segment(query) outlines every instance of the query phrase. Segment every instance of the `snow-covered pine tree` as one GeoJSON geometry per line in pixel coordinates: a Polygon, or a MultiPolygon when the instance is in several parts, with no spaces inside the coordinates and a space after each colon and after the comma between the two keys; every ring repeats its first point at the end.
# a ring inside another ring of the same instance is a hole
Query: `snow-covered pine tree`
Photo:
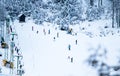
{"type": "Polygon", "coordinates": [[[113,29],[115,27],[120,28],[118,27],[120,27],[120,0],[112,0],[113,7],[112,5],[113,11],[112,24],[113,29]],[[115,26],[115,25],[116,25],[117,26],[115,26]]]}

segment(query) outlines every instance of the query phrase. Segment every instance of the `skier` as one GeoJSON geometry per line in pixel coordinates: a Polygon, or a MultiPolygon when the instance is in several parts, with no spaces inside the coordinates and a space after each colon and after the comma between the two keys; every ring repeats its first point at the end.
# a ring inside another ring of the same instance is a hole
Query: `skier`
{"type": "Polygon", "coordinates": [[[48,34],[50,34],[50,28],[48,31],[48,34]]]}
{"type": "Polygon", "coordinates": [[[34,28],[32,25],[32,30],[33,32],[34,28]]]}
{"type": "Polygon", "coordinates": [[[46,34],[45,29],[43,29],[43,32],[45,36],[46,34]]]}
{"type": "Polygon", "coordinates": [[[38,34],[39,31],[35,32],[38,34]]]}
{"type": "Polygon", "coordinates": [[[71,59],[71,63],[73,63],[73,56],[71,59]]]}
{"type": "Polygon", "coordinates": [[[71,49],[71,45],[69,43],[68,48],[70,52],[71,49]]]}
{"type": "Polygon", "coordinates": [[[68,56],[68,59],[70,59],[70,56],[68,56]]]}
{"type": "Polygon", "coordinates": [[[57,30],[57,27],[55,27],[55,30],[57,30]]]}
{"type": "Polygon", "coordinates": [[[59,33],[57,31],[57,39],[59,37],[59,33]]]}
{"type": "Polygon", "coordinates": [[[75,40],[76,46],[77,44],[77,40],[75,40]]]}
{"type": "Polygon", "coordinates": [[[53,37],[53,38],[55,42],[55,37],[53,37]]]}

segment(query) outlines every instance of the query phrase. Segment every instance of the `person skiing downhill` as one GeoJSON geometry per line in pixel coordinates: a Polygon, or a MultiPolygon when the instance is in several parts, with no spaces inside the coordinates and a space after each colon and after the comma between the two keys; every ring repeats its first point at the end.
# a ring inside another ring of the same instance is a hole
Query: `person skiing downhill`
{"type": "Polygon", "coordinates": [[[59,33],[57,31],[57,39],[59,37],[59,33]]]}
{"type": "Polygon", "coordinates": [[[71,45],[69,43],[68,48],[69,52],[71,49],[71,45]]]}
{"type": "Polygon", "coordinates": [[[46,35],[46,32],[44,28],[43,31],[44,35],[46,35]]]}
{"type": "Polygon", "coordinates": [[[34,27],[32,25],[32,31],[34,31],[34,27]]]}
{"type": "Polygon", "coordinates": [[[75,40],[76,46],[77,44],[77,40],[75,40]]]}
{"type": "Polygon", "coordinates": [[[53,41],[55,41],[55,39],[57,38],[53,37],[53,41]]]}
{"type": "Polygon", "coordinates": [[[73,63],[73,56],[71,59],[71,63],[73,63]]]}
{"type": "Polygon", "coordinates": [[[50,34],[50,28],[48,31],[48,34],[50,34]]]}
{"type": "Polygon", "coordinates": [[[40,31],[35,32],[38,34],[39,32],[40,31]]]}

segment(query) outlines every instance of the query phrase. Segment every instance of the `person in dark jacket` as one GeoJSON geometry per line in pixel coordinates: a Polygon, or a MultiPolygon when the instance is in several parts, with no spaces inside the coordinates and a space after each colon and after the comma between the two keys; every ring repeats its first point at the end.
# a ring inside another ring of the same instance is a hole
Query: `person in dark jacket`
{"type": "Polygon", "coordinates": [[[73,56],[71,59],[71,63],[73,63],[73,56]]]}
{"type": "Polygon", "coordinates": [[[57,39],[59,37],[59,33],[57,31],[57,39]]]}
{"type": "Polygon", "coordinates": [[[34,27],[32,25],[32,31],[34,31],[34,27]]]}
{"type": "Polygon", "coordinates": [[[69,43],[68,48],[69,52],[71,49],[71,45],[69,43]]]}
{"type": "Polygon", "coordinates": [[[50,28],[48,31],[48,34],[50,34],[50,28]]]}
{"type": "Polygon", "coordinates": [[[75,40],[76,46],[77,44],[77,40],[75,40]]]}

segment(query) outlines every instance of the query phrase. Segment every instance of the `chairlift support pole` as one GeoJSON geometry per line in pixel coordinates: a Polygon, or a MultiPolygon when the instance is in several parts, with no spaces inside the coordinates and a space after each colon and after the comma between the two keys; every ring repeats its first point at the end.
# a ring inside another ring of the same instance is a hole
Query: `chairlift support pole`
{"type": "MultiPolygon", "coordinates": [[[[6,19],[6,26],[5,37],[6,43],[9,44],[10,37],[9,36],[9,30],[10,26],[9,28],[10,24],[10,18],[8,16],[6,19]]],[[[8,50],[10,49],[7,49],[5,50],[6,54],[6,59],[8,59],[8,50]]]]}
{"type": "MultiPolygon", "coordinates": [[[[18,35],[12,32],[11,34],[13,39],[10,44],[10,62],[14,62],[14,46],[15,48],[14,36],[18,35]]],[[[11,69],[10,73],[13,74],[13,69],[11,69]]]]}
{"type": "MultiPolygon", "coordinates": [[[[4,34],[5,29],[4,22],[6,21],[1,21],[1,38],[3,38],[5,42],[5,34],[4,36],[5,32],[4,34]]],[[[7,58],[6,53],[7,55],[6,50],[7,49],[4,49],[4,58],[5,60],[7,58]]]]}

